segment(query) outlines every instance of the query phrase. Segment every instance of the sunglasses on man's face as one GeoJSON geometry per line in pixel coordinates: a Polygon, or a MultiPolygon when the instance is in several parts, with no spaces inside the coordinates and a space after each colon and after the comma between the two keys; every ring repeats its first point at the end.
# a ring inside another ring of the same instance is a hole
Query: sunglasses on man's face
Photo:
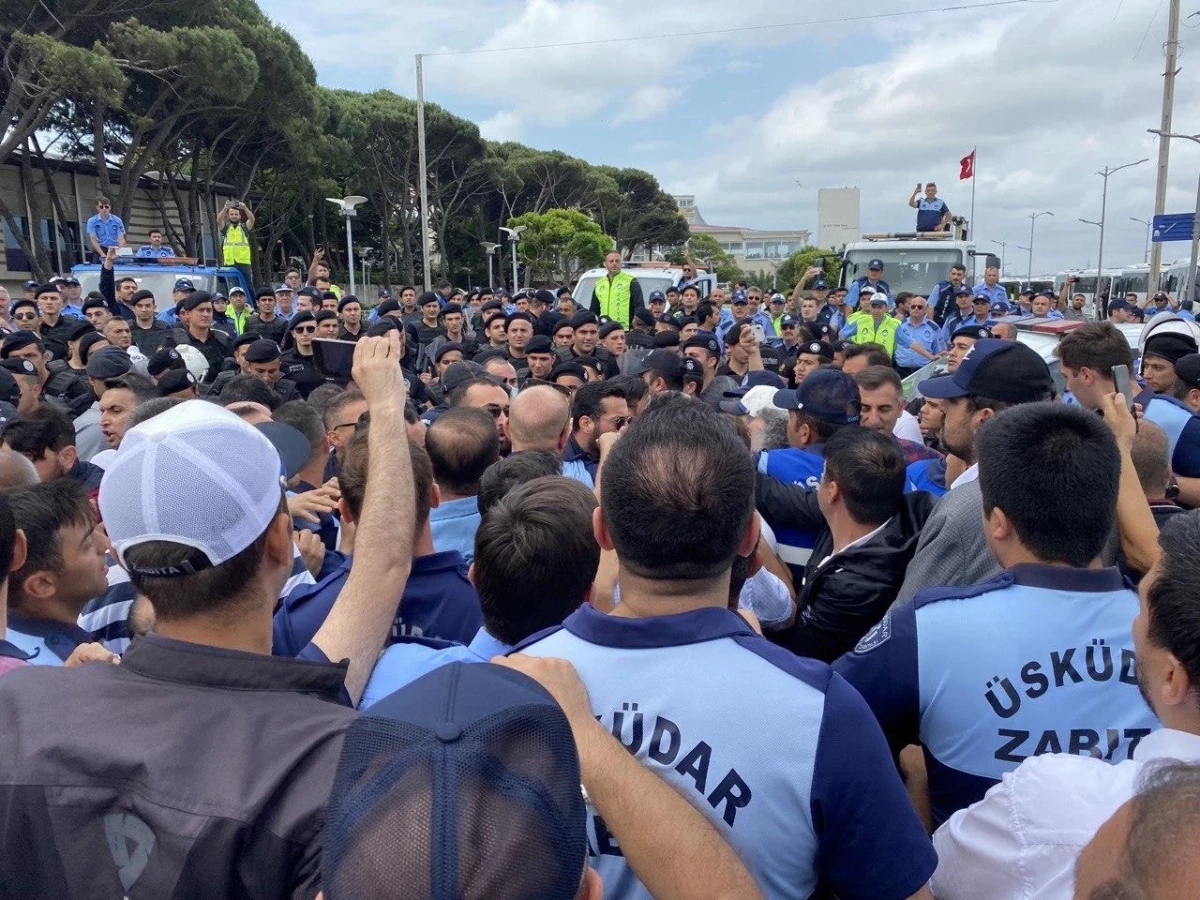
{"type": "Polygon", "coordinates": [[[21,321],[32,321],[37,319],[37,314],[32,312],[28,313],[18,313],[14,315],[14,319],[21,321]]]}
{"type": "Polygon", "coordinates": [[[302,325],[304,326],[299,326],[293,329],[294,333],[305,334],[315,334],[316,330],[316,326],[312,325],[302,325]]]}
{"type": "Polygon", "coordinates": [[[507,417],[510,407],[508,406],[501,406],[497,404],[488,404],[483,408],[495,419],[499,419],[502,414],[507,417]]]}
{"type": "Polygon", "coordinates": [[[99,204],[97,208],[100,209],[109,209],[111,208],[109,204],[99,204]]]}

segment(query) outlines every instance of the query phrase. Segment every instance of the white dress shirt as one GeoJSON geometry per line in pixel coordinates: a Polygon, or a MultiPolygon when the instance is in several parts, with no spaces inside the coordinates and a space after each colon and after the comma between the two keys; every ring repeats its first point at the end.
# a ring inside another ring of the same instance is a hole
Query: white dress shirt
{"type": "Polygon", "coordinates": [[[1135,760],[1111,764],[1098,759],[1067,754],[1049,754],[1027,759],[975,804],[954,814],[932,837],[940,862],[931,883],[937,900],[1071,900],[1074,888],[1074,866],[1078,854],[1107,819],[1137,792],[1139,777],[1151,764],[1166,760],[1200,763],[1200,735],[1163,728],[1142,740],[1135,750],[1135,760]]]}
{"type": "Polygon", "coordinates": [[[899,420],[893,430],[893,435],[897,438],[911,441],[918,444],[923,444],[923,438],[918,419],[906,410],[902,410],[899,420]]]}
{"type": "Polygon", "coordinates": [[[962,472],[950,485],[951,490],[962,485],[979,480],[979,473],[978,463],[975,463],[962,472]]]}

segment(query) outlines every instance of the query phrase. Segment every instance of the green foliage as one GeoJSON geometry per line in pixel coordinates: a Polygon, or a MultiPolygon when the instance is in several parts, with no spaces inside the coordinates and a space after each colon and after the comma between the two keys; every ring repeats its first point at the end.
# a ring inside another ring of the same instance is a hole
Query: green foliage
{"type": "Polygon", "coordinates": [[[837,253],[832,250],[824,250],[811,246],[805,246],[782,263],[777,271],[777,283],[780,291],[790,293],[807,270],[819,257],[824,257],[825,261],[824,279],[831,285],[835,284],[839,275],[840,262],[837,253]]]}
{"type": "Polygon", "coordinates": [[[719,283],[731,283],[742,278],[744,273],[729,254],[725,252],[711,235],[703,233],[696,233],[687,238],[686,243],[675,246],[667,255],[668,261],[678,265],[690,258],[693,263],[715,274],[719,283]]]}
{"type": "Polygon", "coordinates": [[[612,239],[604,233],[600,226],[587,215],[577,210],[553,208],[543,213],[529,212],[509,220],[508,227],[524,226],[518,246],[518,258],[533,271],[533,280],[540,282],[567,283],[574,282],[582,271],[599,266],[613,245],[612,239]]]}

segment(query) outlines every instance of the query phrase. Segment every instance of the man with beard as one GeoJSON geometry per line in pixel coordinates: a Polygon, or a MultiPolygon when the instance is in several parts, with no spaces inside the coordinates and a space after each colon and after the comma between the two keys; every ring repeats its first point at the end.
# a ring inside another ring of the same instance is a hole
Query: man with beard
{"type": "Polygon", "coordinates": [[[511,443],[508,431],[508,419],[511,403],[511,396],[507,389],[489,375],[478,375],[459,384],[450,391],[447,398],[449,409],[480,409],[485,411],[492,417],[499,441],[500,456],[507,456],[511,449],[511,443]]]}
{"type": "Polygon", "coordinates": [[[594,486],[600,459],[599,440],[602,435],[623,430],[632,419],[625,391],[621,385],[607,382],[593,382],[581,386],[575,393],[572,405],[573,430],[563,454],[563,474],[576,479],[590,488],[594,486]]]}
{"type": "Polygon", "coordinates": [[[596,360],[603,373],[605,378],[612,378],[620,374],[619,368],[606,349],[599,346],[599,320],[594,314],[586,310],[581,310],[570,319],[573,330],[573,345],[564,351],[559,351],[560,361],[567,362],[583,357],[591,357],[596,360]]]}

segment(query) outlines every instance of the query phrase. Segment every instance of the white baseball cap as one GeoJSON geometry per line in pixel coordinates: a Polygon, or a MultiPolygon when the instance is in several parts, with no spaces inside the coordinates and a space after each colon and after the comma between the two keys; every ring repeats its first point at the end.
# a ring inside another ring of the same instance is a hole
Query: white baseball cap
{"type": "Polygon", "coordinates": [[[109,536],[123,566],[130,568],[124,557],[126,549],[157,540],[193,547],[197,552],[178,565],[152,571],[139,570],[138,574],[162,577],[186,575],[227,561],[259,539],[277,513],[282,495],[279,453],[266,436],[231,412],[206,400],[189,400],[127,431],[101,482],[99,508],[109,536]]]}

